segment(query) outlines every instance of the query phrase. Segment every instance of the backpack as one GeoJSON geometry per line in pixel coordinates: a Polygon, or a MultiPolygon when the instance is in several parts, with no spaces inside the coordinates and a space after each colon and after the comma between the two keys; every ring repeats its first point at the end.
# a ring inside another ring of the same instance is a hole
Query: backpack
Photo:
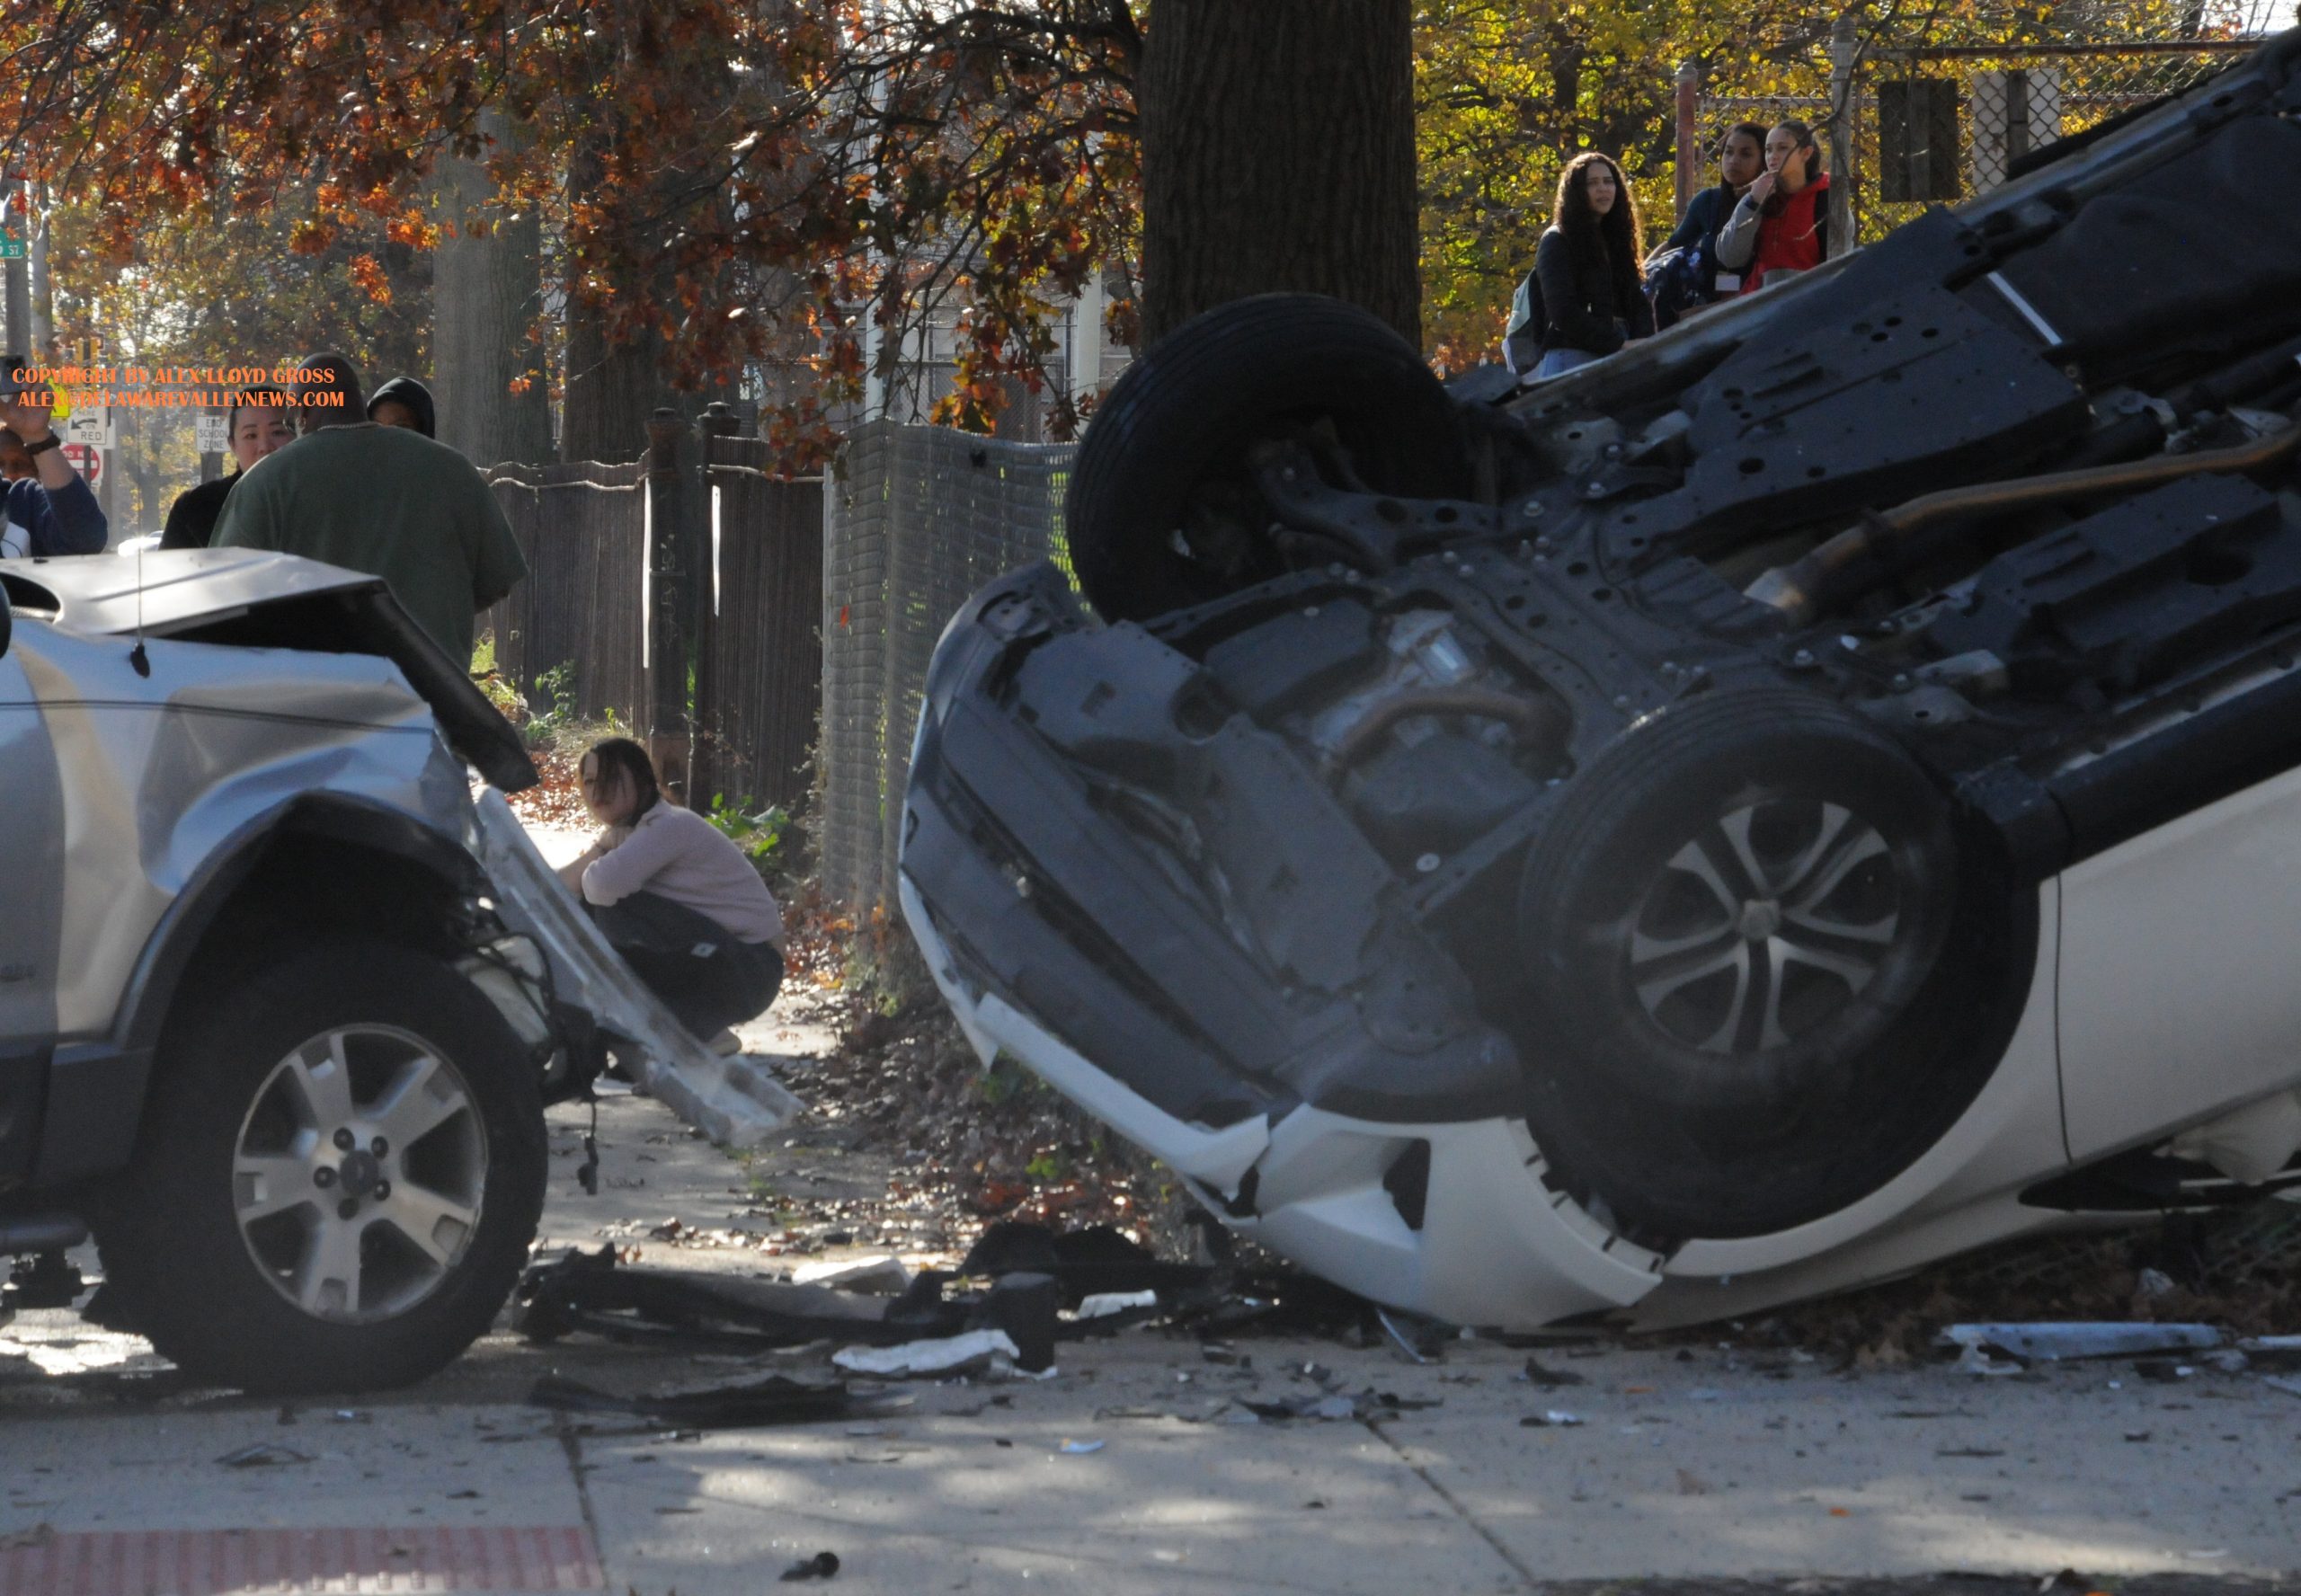
{"type": "Polygon", "coordinates": [[[1548,324],[1543,298],[1536,272],[1530,269],[1516,288],[1503,339],[1504,363],[1515,374],[1524,376],[1532,374],[1541,358],[1548,324]]]}

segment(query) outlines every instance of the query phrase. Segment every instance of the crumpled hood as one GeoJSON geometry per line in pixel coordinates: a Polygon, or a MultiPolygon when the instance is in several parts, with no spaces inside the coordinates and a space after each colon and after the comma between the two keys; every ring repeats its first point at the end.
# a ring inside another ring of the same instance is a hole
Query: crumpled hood
{"type": "Polygon", "coordinates": [[[50,622],[58,632],[87,638],[136,636],[337,654],[369,654],[391,661],[431,708],[449,745],[502,792],[518,792],[539,779],[517,732],[470,680],[467,661],[452,660],[407,616],[381,578],[288,554],[240,549],[202,549],[123,556],[105,554],[0,563],[0,585],[16,612],[50,622]]]}

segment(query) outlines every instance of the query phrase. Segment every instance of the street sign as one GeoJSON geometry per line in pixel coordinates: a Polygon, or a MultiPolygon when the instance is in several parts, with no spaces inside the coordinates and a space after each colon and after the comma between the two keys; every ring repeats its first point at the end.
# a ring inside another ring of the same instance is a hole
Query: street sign
{"type": "Polygon", "coordinates": [[[102,449],[87,444],[75,442],[64,444],[61,452],[91,488],[94,488],[101,479],[105,455],[102,449]]]}
{"type": "Polygon", "coordinates": [[[25,260],[29,254],[30,187],[22,179],[12,175],[0,182],[0,261],[25,260]]]}
{"type": "Polygon", "coordinates": [[[84,407],[76,405],[65,423],[63,434],[67,444],[81,444],[101,448],[109,448],[116,443],[111,407],[88,406],[84,407]]]}
{"type": "Polygon", "coordinates": [[[195,417],[195,433],[196,451],[201,454],[227,452],[229,448],[229,417],[226,414],[202,413],[195,417]]]}

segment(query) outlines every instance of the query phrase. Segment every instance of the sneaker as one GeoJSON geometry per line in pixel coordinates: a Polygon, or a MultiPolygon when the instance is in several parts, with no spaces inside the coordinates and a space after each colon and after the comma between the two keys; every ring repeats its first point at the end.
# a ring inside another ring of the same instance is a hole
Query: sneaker
{"type": "Polygon", "coordinates": [[[720,1057],[732,1057],[742,1052],[742,1044],[731,1029],[723,1028],[706,1041],[705,1044],[709,1051],[720,1057]]]}

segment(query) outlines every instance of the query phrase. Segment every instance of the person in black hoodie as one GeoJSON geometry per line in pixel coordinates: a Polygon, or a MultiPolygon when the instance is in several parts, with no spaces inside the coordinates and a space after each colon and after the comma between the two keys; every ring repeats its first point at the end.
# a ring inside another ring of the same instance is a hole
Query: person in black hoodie
{"type": "Polygon", "coordinates": [[[1740,276],[1720,267],[1717,258],[1717,239],[1740,198],[1764,169],[1764,146],[1768,130],[1764,124],[1746,121],[1734,124],[1720,138],[1717,147],[1719,182],[1692,196],[1678,226],[1646,262],[1646,278],[1655,306],[1657,330],[1669,328],[1684,313],[1738,291],[1740,276]]]}
{"type": "Polygon", "coordinates": [[[415,430],[425,438],[436,438],[436,420],[434,400],[424,385],[413,377],[398,377],[383,383],[369,400],[366,412],[369,420],[377,423],[415,430]]]}
{"type": "Polygon", "coordinates": [[[1652,335],[1655,325],[1640,278],[1641,240],[1635,202],[1616,163],[1602,153],[1586,152],[1569,161],[1557,191],[1553,221],[1538,244],[1535,270],[1541,294],[1545,328],[1541,362],[1533,376],[1537,379],[1554,376],[1619,350],[1627,340],[1652,335]]]}

